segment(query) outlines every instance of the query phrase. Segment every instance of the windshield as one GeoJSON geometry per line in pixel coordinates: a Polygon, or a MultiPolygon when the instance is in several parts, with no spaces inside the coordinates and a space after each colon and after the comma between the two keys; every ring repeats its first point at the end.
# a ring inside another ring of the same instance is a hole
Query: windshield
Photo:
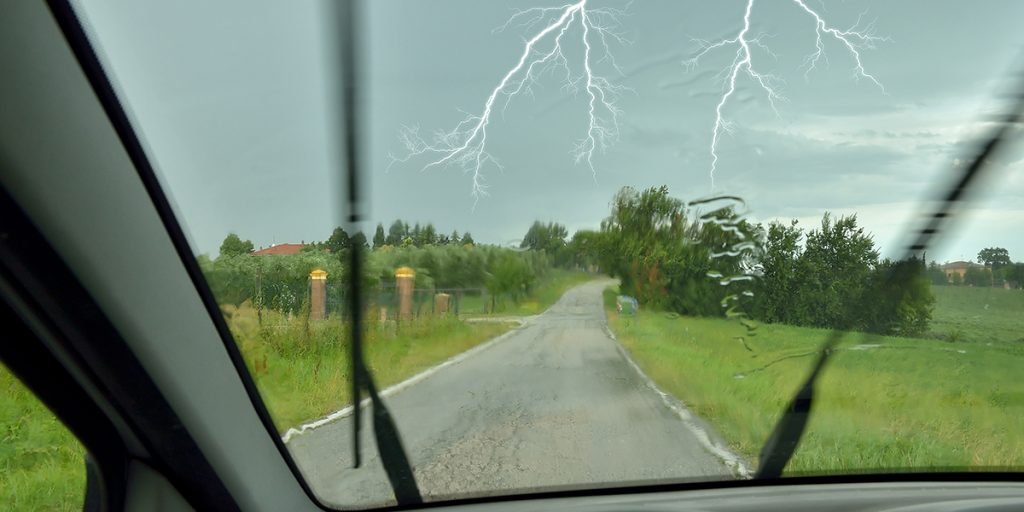
{"type": "Polygon", "coordinates": [[[364,2],[351,19],[339,5],[308,2],[139,2],[118,6],[82,0],[78,11],[152,159],[236,345],[302,478],[326,506],[348,508],[573,489],[796,476],[1021,470],[1023,462],[1024,265],[1024,168],[1015,125],[1006,129],[999,152],[974,158],[1010,110],[1024,5],[1018,2],[732,1],[498,1],[364,2]],[[350,221],[349,171],[362,179],[358,218],[350,221]],[[971,193],[939,201],[965,175],[971,193]]]}

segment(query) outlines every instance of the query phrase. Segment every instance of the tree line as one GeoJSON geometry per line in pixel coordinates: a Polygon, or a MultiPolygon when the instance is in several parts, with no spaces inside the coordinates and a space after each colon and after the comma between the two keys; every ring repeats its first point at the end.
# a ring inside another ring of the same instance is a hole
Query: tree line
{"type": "Polygon", "coordinates": [[[471,245],[475,243],[471,235],[468,231],[460,235],[458,231],[454,230],[449,234],[439,232],[431,222],[421,225],[418,221],[410,227],[410,223],[400,220],[395,220],[388,228],[385,235],[384,225],[379,223],[376,227],[373,239],[373,249],[378,249],[385,246],[400,247],[421,247],[435,245],[439,246],[454,245],[471,245]]]}
{"type": "Polygon", "coordinates": [[[826,212],[819,226],[806,232],[794,221],[789,224],[770,223],[765,230],[763,253],[759,266],[760,275],[751,307],[752,316],[763,321],[826,328],[838,328],[884,334],[915,335],[926,332],[935,300],[931,292],[923,261],[914,257],[903,261],[881,259],[870,234],[857,225],[856,215],[834,218],[826,212]]]}
{"type": "MultiPolygon", "coordinates": [[[[620,279],[622,293],[636,297],[644,307],[691,315],[744,317],[765,322],[913,336],[927,330],[935,300],[930,286],[949,282],[947,276],[935,261],[925,265],[923,257],[897,261],[881,258],[871,234],[858,225],[857,215],[835,217],[826,211],[818,225],[806,230],[795,222],[752,223],[743,216],[741,198],[723,197],[687,202],[671,196],[666,186],[637,190],[626,186],[613,196],[609,213],[598,229],[570,232],[562,223],[536,221],[528,227],[518,249],[474,245],[470,233],[439,235],[433,225],[395,220],[387,230],[379,223],[375,232],[364,278],[371,289],[393,280],[394,269],[401,265],[417,269],[417,288],[485,288],[490,292],[515,299],[527,293],[540,277],[554,267],[598,271],[620,279]]],[[[963,283],[991,287],[996,276],[1017,284],[1024,282],[1024,264],[1013,263],[1004,248],[987,248],[978,253],[979,266],[968,268],[963,283]]],[[[264,272],[292,273],[292,281],[304,283],[309,265],[327,266],[328,255],[343,252],[355,242],[371,247],[359,233],[352,237],[338,227],[325,242],[310,244],[303,258],[296,258],[294,271],[276,270],[270,259],[264,272]]],[[[252,260],[231,260],[252,251],[251,243],[230,234],[216,261],[206,261],[206,268],[263,265],[252,260]]],[[[344,272],[344,261],[335,257],[330,264],[344,272]]],[[[240,275],[252,275],[251,267],[240,275]]]]}
{"type": "MultiPolygon", "coordinates": [[[[410,226],[402,221],[395,221],[388,235],[382,235],[383,226],[378,224],[372,249],[366,251],[366,263],[363,270],[363,288],[373,298],[394,286],[396,268],[409,266],[416,271],[415,287],[422,290],[453,289],[486,290],[495,301],[506,300],[518,301],[532,290],[538,279],[543,278],[552,268],[551,259],[541,251],[519,251],[495,246],[475,244],[471,234],[438,235],[431,224],[410,226]]],[[[350,234],[338,226],[326,240],[307,243],[298,254],[254,256],[252,242],[232,233],[226,236],[215,259],[200,255],[199,263],[216,298],[223,304],[238,305],[247,300],[258,306],[287,312],[298,310],[306,298],[309,272],[317,268],[328,271],[328,303],[341,303],[344,287],[339,285],[348,279],[348,251],[358,243],[365,249],[372,248],[361,233],[350,234]]]]}

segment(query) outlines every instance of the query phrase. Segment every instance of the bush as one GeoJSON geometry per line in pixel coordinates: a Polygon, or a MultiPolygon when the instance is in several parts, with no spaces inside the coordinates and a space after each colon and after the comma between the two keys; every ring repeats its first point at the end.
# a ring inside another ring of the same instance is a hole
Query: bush
{"type": "Polygon", "coordinates": [[[898,262],[886,260],[880,263],[873,274],[871,283],[859,309],[862,315],[859,327],[868,332],[906,336],[919,336],[927,330],[932,314],[935,300],[923,261],[912,258],[898,262]]]}

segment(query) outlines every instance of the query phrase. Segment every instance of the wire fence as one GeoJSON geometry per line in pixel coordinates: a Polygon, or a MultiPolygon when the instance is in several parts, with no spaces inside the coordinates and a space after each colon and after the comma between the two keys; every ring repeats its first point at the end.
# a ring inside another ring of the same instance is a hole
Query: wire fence
{"type": "MultiPolygon", "coordinates": [[[[431,289],[412,289],[412,315],[417,318],[424,315],[439,314],[435,297],[439,294],[448,294],[447,312],[454,314],[485,314],[489,312],[490,300],[486,289],[480,288],[435,288],[431,289]]],[[[384,308],[388,311],[397,313],[399,309],[399,296],[397,288],[393,285],[379,287],[368,294],[367,301],[370,307],[378,309],[384,308]]],[[[344,308],[343,300],[338,306],[344,308]]]]}
{"type": "MultiPolygon", "coordinates": [[[[411,303],[411,315],[416,318],[439,314],[436,298],[437,294],[448,294],[447,313],[458,315],[486,314],[493,308],[494,301],[484,288],[437,288],[423,289],[417,288],[412,290],[411,303]]],[[[253,306],[258,309],[273,310],[286,314],[298,314],[311,303],[312,283],[278,282],[270,282],[266,280],[256,280],[251,298],[253,306]]],[[[365,302],[368,309],[377,311],[384,310],[386,318],[394,318],[399,312],[399,294],[396,286],[392,283],[379,285],[366,290],[365,302]]],[[[325,283],[325,315],[347,317],[349,314],[347,302],[348,287],[343,282],[325,283]]]]}

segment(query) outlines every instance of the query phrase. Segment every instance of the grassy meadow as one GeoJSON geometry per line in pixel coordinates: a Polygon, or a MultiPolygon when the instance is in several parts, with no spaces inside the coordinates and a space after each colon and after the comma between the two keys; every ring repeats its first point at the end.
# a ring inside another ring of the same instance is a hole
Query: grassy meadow
{"type": "MultiPolygon", "coordinates": [[[[787,474],[954,468],[977,470],[1024,466],[1024,382],[1019,377],[1024,369],[1024,342],[1019,341],[1024,323],[1024,292],[1009,290],[989,290],[951,287],[937,290],[934,326],[936,336],[958,330],[957,341],[870,336],[849,334],[819,380],[815,410],[801,444],[787,468],[787,474]]],[[[613,311],[614,291],[606,291],[610,327],[646,373],[666,391],[679,398],[697,414],[711,423],[733,449],[756,465],[759,450],[786,404],[807,374],[812,358],[829,331],[782,325],[759,325],[753,338],[738,322],[717,318],[693,318],[643,310],[637,317],[619,316],[613,311]]]]}
{"type": "Polygon", "coordinates": [[[84,499],[85,483],[84,449],[60,421],[12,374],[4,366],[0,365],[0,425],[0,500],[4,510],[19,511],[56,510],[80,510],[84,499]]]}

